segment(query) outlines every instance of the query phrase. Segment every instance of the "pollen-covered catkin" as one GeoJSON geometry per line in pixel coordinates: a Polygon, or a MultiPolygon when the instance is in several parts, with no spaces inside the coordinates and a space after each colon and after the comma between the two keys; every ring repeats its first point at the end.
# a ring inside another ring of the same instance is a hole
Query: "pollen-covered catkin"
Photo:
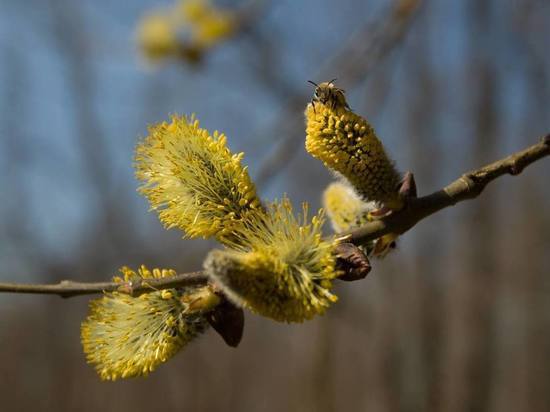
{"type": "Polygon", "coordinates": [[[400,176],[393,163],[388,157],[381,142],[376,135],[370,124],[363,118],[342,105],[337,105],[315,101],[307,106],[305,113],[306,117],[306,150],[313,156],[321,160],[330,169],[345,177],[365,201],[376,201],[391,209],[398,209],[402,208],[402,202],[398,194],[398,188],[400,181],[400,176]]]}
{"type": "MultiPolygon", "coordinates": [[[[204,331],[209,325],[204,315],[219,303],[219,298],[211,291],[209,286],[178,289],[168,289],[143,294],[137,297],[119,292],[107,293],[101,298],[91,301],[89,317],[81,324],[81,340],[88,362],[94,365],[96,370],[102,379],[109,380],[147,375],[159,365],[173,356],[189,342],[204,331]]],[[[158,269],[150,270],[143,266],[136,272],[126,267],[121,269],[124,278],[114,277],[116,282],[145,281],[149,278],[156,278],[174,276],[174,270],[158,269]]]]}
{"type": "MultiPolygon", "coordinates": [[[[364,225],[370,221],[369,214],[378,208],[377,202],[372,201],[366,202],[362,201],[351,187],[345,183],[335,182],[329,185],[325,190],[323,194],[323,205],[330,220],[335,233],[340,233],[352,230],[364,225]]],[[[384,257],[394,248],[397,235],[390,233],[367,243],[360,247],[367,256],[384,257]]]]}
{"type": "Polygon", "coordinates": [[[204,264],[205,271],[210,275],[234,303],[243,306],[260,315],[284,322],[301,322],[323,313],[337,298],[331,292],[332,282],[339,274],[335,267],[336,263],[333,252],[336,241],[323,240],[321,236],[322,215],[317,215],[308,223],[306,208],[299,219],[294,216],[288,198],[269,206],[267,213],[258,216],[246,233],[246,237],[240,240],[229,250],[215,250],[209,254],[204,264]]]}
{"type": "Polygon", "coordinates": [[[149,199],[152,209],[158,211],[160,219],[167,228],[176,227],[184,231],[187,237],[214,237],[223,243],[235,235],[252,216],[262,211],[261,203],[247,170],[241,163],[244,153],[232,154],[226,146],[226,136],[215,131],[212,135],[206,130],[200,128],[198,119],[174,116],[171,123],[163,123],[150,127],[148,137],[137,146],[135,160],[136,176],[143,182],[139,191],[149,199]]]}

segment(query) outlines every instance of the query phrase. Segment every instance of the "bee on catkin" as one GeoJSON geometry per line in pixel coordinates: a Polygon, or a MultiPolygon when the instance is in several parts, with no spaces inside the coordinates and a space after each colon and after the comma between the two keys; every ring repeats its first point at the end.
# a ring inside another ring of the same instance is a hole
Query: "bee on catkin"
{"type": "MultiPolygon", "coordinates": [[[[371,219],[402,209],[405,203],[399,191],[402,178],[385,151],[382,143],[369,123],[362,117],[353,112],[347,103],[343,89],[335,87],[332,81],[318,84],[312,82],[316,87],[312,101],[306,108],[306,150],[313,156],[319,159],[330,169],[347,180],[360,199],[372,205],[367,217],[371,219]]],[[[384,256],[395,244],[396,235],[388,234],[377,240],[372,253],[378,256],[384,256]]]]}
{"type": "Polygon", "coordinates": [[[346,108],[347,110],[351,110],[346,100],[344,90],[336,87],[333,82],[337,79],[332,79],[331,81],[318,84],[312,81],[307,81],[311,84],[315,86],[314,97],[311,102],[314,107],[316,101],[317,102],[329,106],[333,109],[340,107],[346,108]]]}

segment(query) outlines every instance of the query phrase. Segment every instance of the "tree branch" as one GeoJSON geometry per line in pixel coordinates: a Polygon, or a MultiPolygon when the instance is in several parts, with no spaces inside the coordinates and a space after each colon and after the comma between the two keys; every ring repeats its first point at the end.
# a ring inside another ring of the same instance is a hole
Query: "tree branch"
{"type": "Polygon", "coordinates": [[[370,222],[359,228],[342,235],[352,243],[358,245],[368,242],[388,233],[395,233],[402,234],[409,230],[420,221],[433,214],[445,208],[460,202],[478,197],[489,183],[501,176],[506,174],[517,175],[526,167],[532,163],[550,154],[550,134],[542,138],[540,142],[521,151],[478,169],[468,172],[442,189],[423,197],[409,199],[406,208],[381,220],[370,222]]]}
{"type": "MultiPolygon", "coordinates": [[[[409,199],[405,208],[380,220],[368,223],[360,228],[342,235],[344,239],[356,245],[360,245],[388,233],[396,233],[403,234],[425,218],[459,202],[478,197],[489,183],[505,174],[518,175],[524,168],[542,158],[550,155],[550,134],[542,138],[541,142],[481,168],[468,172],[444,188],[424,197],[409,199]]],[[[204,284],[208,281],[208,276],[200,271],[182,274],[167,278],[149,279],[139,282],[105,282],[89,283],[64,280],[57,284],[34,284],[0,283],[0,292],[12,293],[51,294],[68,297],[116,291],[134,296],[156,290],[204,284]]]]}
{"type": "Polygon", "coordinates": [[[150,278],[137,282],[96,282],[90,283],[67,280],[63,280],[57,284],[29,284],[7,283],[0,283],[0,292],[11,293],[42,294],[49,294],[58,295],[65,298],[82,295],[95,294],[105,292],[111,292],[115,291],[135,296],[156,290],[198,285],[206,283],[208,279],[206,275],[199,271],[182,274],[179,274],[172,277],[160,278],[150,278]]]}

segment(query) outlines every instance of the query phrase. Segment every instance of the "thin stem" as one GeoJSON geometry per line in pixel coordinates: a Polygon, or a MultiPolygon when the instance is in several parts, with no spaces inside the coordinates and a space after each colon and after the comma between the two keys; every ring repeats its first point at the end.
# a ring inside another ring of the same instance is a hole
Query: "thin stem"
{"type": "Polygon", "coordinates": [[[200,272],[191,272],[164,278],[150,278],[136,282],[78,282],[70,280],[64,280],[56,284],[30,284],[8,283],[0,283],[0,292],[13,293],[42,294],[51,294],[58,295],[65,298],[69,297],[115,291],[135,296],[157,290],[180,287],[198,285],[207,283],[207,276],[200,272]]]}

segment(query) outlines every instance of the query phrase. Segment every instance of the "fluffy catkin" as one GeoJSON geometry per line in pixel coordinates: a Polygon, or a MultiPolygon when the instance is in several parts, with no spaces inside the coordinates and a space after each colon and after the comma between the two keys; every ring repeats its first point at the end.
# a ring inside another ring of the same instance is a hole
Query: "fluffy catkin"
{"type": "MultiPolygon", "coordinates": [[[[335,232],[340,233],[349,231],[359,227],[367,223],[371,220],[369,217],[370,212],[377,209],[377,202],[365,202],[361,200],[355,192],[349,185],[339,182],[334,182],[327,187],[323,194],[323,204],[335,232]]],[[[367,256],[384,257],[395,246],[395,242],[397,235],[389,233],[360,247],[367,256]]]]}
{"type": "Polygon", "coordinates": [[[205,271],[221,286],[225,293],[234,303],[243,306],[260,315],[284,322],[301,322],[325,311],[337,298],[330,291],[332,287],[332,280],[339,275],[334,254],[335,241],[321,239],[322,214],[315,217],[308,223],[306,208],[301,217],[297,218],[293,215],[290,203],[286,198],[269,206],[268,213],[260,215],[243,237],[229,250],[215,250],[209,254],[204,264],[205,271]]]}
{"type": "Polygon", "coordinates": [[[243,227],[247,220],[253,219],[254,214],[262,213],[262,207],[254,184],[251,180],[246,167],[241,164],[244,153],[234,154],[226,147],[226,136],[217,132],[211,134],[206,130],[199,127],[198,119],[174,116],[171,123],[160,123],[149,128],[149,135],[137,146],[135,160],[136,175],[143,185],[138,190],[149,199],[152,209],[158,211],[160,219],[167,228],[176,227],[184,231],[187,237],[213,237],[224,243],[243,227]]]}
{"type": "MultiPolygon", "coordinates": [[[[219,303],[219,298],[206,286],[180,289],[169,289],[147,293],[135,297],[119,292],[106,293],[103,297],[90,301],[90,314],[81,326],[81,337],[83,348],[88,362],[94,365],[97,372],[103,381],[147,375],[178,352],[182,348],[205,330],[208,326],[205,314],[219,303]]],[[[124,278],[115,276],[114,281],[145,281],[149,278],[156,278],[174,276],[176,271],[163,269],[150,270],[143,266],[136,272],[126,267],[121,269],[124,278]]]]}
{"type": "Polygon", "coordinates": [[[339,182],[332,182],[325,190],[323,194],[323,206],[335,232],[338,233],[348,231],[361,226],[369,222],[369,212],[375,210],[377,206],[375,202],[364,202],[349,185],[339,182]]]}

